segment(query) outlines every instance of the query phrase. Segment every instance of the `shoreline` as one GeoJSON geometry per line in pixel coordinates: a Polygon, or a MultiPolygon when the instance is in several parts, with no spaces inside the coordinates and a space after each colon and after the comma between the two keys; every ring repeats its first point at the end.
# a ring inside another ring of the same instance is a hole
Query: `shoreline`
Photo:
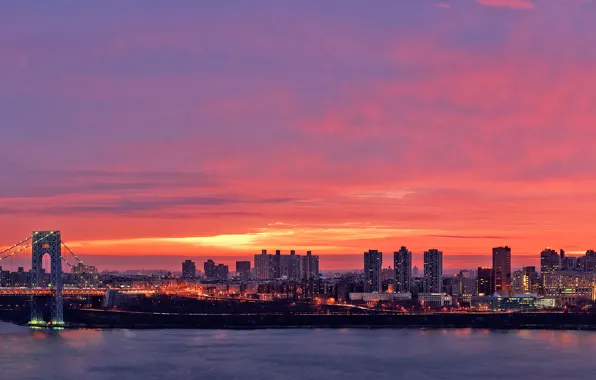
{"type": "MultiPolygon", "coordinates": [[[[554,330],[596,331],[596,314],[580,313],[453,313],[421,314],[387,315],[292,314],[258,315],[228,314],[183,314],[145,313],[121,311],[87,310],[70,310],[65,314],[67,323],[59,328],[74,329],[127,329],[136,330],[179,329],[216,329],[239,330],[286,329],[427,329],[456,329],[513,330],[554,330]]],[[[27,327],[26,321],[22,318],[8,318],[5,314],[4,321],[27,327]]]]}
{"type": "Polygon", "coordinates": [[[403,330],[451,330],[466,329],[481,330],[504,331],[532,330],[555,331],[596,331],[596,326],[579,326],[573,325],[552,327],[554,326],[527,326],[505,327],[489,327],[467,326],[444,326],[412,325],[408,326],[388,325],[372,325],[368,326],[360,325],[346,325],[336,326],[314,325],[306,325],[264,326],[247,326],[243,327],[239,326],[203,327],[197,326],[184,326],[166,325],[162,326],[150,325],[115,325],[104,326],[98,325],[94,326],[86,325],[70,325],[66,324],[62,329],[85,329],[108,330],[117,330],[121,329],[130,330],[245,330],[268,330],[303,329],[307,330],[318,329],[349,329],[372,330],[400,329],[403,330]]]}
{"type": "Polygon", "coordinates": [[[174,325],[170,324],[164,325],[150,325],[136,324],[132,325],[122,324],[102,325],[80,324],[73,324],[67,323],[59,328],[48,326],[31,326],[27,324],[21,324],[5,320],[0,322],[22,327],[26,327],[34,329],[61,330],[169,330],[236,330],[240,331],[253,330],[290,330],[302,329],[306,330],[319,329],[335,329],[384,330],[390,329],[413,330],[458,330],[465,329],[480,330],[503,331],[535,330],[550,331],[587,331],[592,332],[596,331],[596,326],[588,325],[570,325],[558,326],[530,325],[503,327],[460,326],[452,326],[410,325],[406,326],[400,325],[281,325],[275,326],[271,325],[263,326],[198,326],[174,325]]]}

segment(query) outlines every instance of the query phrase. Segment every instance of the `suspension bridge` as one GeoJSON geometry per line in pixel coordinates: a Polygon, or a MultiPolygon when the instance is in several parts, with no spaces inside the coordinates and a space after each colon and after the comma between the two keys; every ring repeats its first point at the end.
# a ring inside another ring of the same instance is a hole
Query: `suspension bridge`
{"type": "Polygon", "coordinates": [[[65,287],[63,283],[62,263],[71,268],[89,268],[80,258],[70,249],[62,239],[60,231],[34,231],[31,236],[5,249],[0,252],[0,269],[3,269],[3,265],[10,264],[11,259],[20,257],[28,260],[30,254],[30,272],[24,272],[24,266],[19,266],[18,273],[23,275],[19,283],[6,286],[5,281],[1,283],[0,296],[30,296],[31,313],[30,325],[59,326],[64,325],[64,297],[79,296],[103,296],[107,290],[103,286],[96,271],[87,272],[82,270],[75,274],[76,280],[65,287]],[[50,300],[50,321],[45,320],[42,306],[49,296],[50,300]],[[49,282],[43,266],[45,255],[49,256],[50,265],[49,282]],[[67,255],[63,257],[63,248],[67,255]]]}

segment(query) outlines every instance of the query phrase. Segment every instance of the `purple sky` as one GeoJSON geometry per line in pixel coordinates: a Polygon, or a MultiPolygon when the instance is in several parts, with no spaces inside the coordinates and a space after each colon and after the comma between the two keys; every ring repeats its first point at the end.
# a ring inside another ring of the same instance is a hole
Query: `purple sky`
{"type": "Polygon", "coordinates": [[[0,126],[2,133],[0,203],[1,245],[9,245],[36,229],[61,229],[65,240],[81,253],[121,255],[252,255],[262,248],[312,250],[341,268],[341,257],[375,247],[389,253],[406,244],[416,254],[435,246],[454,258],[450,265],[477,265],[494,245],[509,244],[518,256],[537,255],[546,244],[578,253],[594,246],[593,220],[596,210],[596,70],[596,2],[588,0],[527,0],[281,1],[221,1],[217,2],[81,1],[0,1],[0,126]]]}

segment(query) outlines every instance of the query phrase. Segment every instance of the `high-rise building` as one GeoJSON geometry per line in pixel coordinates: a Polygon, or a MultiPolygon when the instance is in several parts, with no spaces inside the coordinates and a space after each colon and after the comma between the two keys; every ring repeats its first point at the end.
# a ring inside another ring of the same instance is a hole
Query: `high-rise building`
{"type": "Polygon", "coordinates": [[[580,267],[580,261],[578,257],[566,256],[565,256],[561,258],[561,266],[560,270],[567,271],[583,270],[583,266],[585,262],[585,258],[580,267]]]}
{"type": "Polygon", "coordinates": [[[551,274],[561,269],[561,259],[558,253],[554,250],[550,248],[546,248],[541,252],[540,257],[541,293],[544,294],[545,292],[545,281],[546,275],[551,274]]]}
{"type": "Polygon", "coordinates": [[[196,263],[190,260],[185,260],[182,264],[182,278],[187,279],[192,279],[196,278],[196,263]]]}
{"type": "Polygon", "coordinates": [[[514,295],[532,294],[536,294],[538,291],[538,287],[539,283],[538,278],[538,274],[534,266],[529,266],[521,268],[523,269],[513,272],[512,290],[514,295]]]}
{"type": "Polygon", "coordinates": [[[216,265],[214,261],[210,259],[204,263],[204,269],[205,277],[210,278],[214,278],[216,277],[216,273],[215,271],[216,265]]]}
{"type": "Polygon", "coordinates": [[[412,271],[413,277],[418,277],[419,273],[419,270],[417,266],[414,266],[412,271]]]}
{"type": "MultiPolygon", "coordinates": [[[[11,286],[15,286],[20,287],[29,286],[31,278],[31,272],[25,272],[23,267],[18,267],[17,272],[10,272],[10,278],[9,283],[10,281],[11,286]]],[[[43,278],[44,278],[43,282],[44,286],[48,284],[45,273],[45,269],[42,268],[43,278]]]]}
{"type": "Polygon", "coordinates": [[[442,281],[441,293],[444,293],[449,295],[453,295],[454,293],[454,289],[456,285],[456,281],[455,277],[447,276],[449,277],[443,277],[441,283],[442,281]]]}
{"type": "Polygon", "coordinates": [[[523,284],[524,274],[522,270],[517,270],[512,273],[512,294],[514,295],[518,295],[525,294],[524,288],[523,284]]]}
{"type": "Polygon", "coordinates": [[[539,290],[539,276],[536,270],[536,266],[527,266],[522,268],[523,276],[522,283],[523,281],[523,290],[525,294],[537,294],[539,290]]]}
{"type": "Polygon", "coordinates": [[[302,268],[301,270],[302,274],[302,278],[311,279],[317,278],[319,274],[319,256],[313,255],[311,251],[307,251],[307,255],[302,257],[302,268]]]}
{"type": "Polygon", "coordinates": [[[298,281],[304,279],[314,279],[318,277],[319,271],[319,256],[313,255],[311,251],[307,251],[306,256],[297,255],[294,250],[290,251],[290,255],[282,255],[280,250],[276,250],[276,255],[269,255],[266,250],[262,250],[262,254],[254,256],[255,278],[259,280],[286,279],[292,281],[298,281]]]}
{"type": "Polygon", "coordinates": [[[364,291],[368,293],[375,292],[381,293],[382,291],[381,270],[382,272],[382,253],[377,250],[370,250],[364,253],[364,277],[365,275],[364,291]]]}
{"type": "Polygon", "coordinates": [[[587,272],[596,272],[596,252],[593,250],[588,250],[585,255],[583,259],[583,270],[587,272]]]}
{"type": "Polygon", "coordinates": [[[493,279],[494,272],[492,268],[486,267],[479,267],[477,273],[477,278],[476,291],[478,296],[489,296],[495,294],[494,283],[494,277],[493,279]]]}
{"type": "Polygon", "coordinates": [[[320,260],[318,255],[312,255],[311,251],[307,251],[307,256],[310,256],[311,265],[310,265],[313,278],[319,277],[320,273],[320,260]]]}
{"type": "Polygon", "coordinates": [[[10,271],[4,270],[3,271],[1,266],[0,269],[0,285],[1,287],[5,287],[9,285],[11,285],[10,282],[10,271]]]}
{"type": "Polygon", "coordinates": [[[75,274],[89,274],[94,275],[98,273],[96,267],[91,265],[87,265],[82,263],[78,263],[77,265],[72,266],[71,271],[75,274]]]}
{"type": "Polygon", "coordinates": [[[246,281],[250,279],[251,267],[251,262],[249,261],[236,261],[236,272],[239,277],[241,281],[246,281]]]}
{"type": "Polygon", "coordinates": [[[294,281],[296,281],[301,280],[300,273],[300,269],[301,263],[300,256],[296,255],[295,250],[291,250],[290,252],[290,256],[288,258],[288,279],[294,281]]]}
{"type": "Polygon", "coordinates": [[[507,295],[511,292],[511,248],[507,247],[501,247],[493,248],[492,253],[493,269],[494,273],[493,275],[495,284],[494,287],[495,292],[500,294],[507,295]]]}
{"type": "Polygon", "coordinates": [[[289,279],[290,265],[290,256],[288,255],[281,255],[280,253],[279,262],[280,262],[279,269],[279,278],[284,279],[289,279]]]}
{"type": "Polygon", "coordinates": [[[400,250],[394,253],[395,288],[395,292],[400,293],[407,293],[411,292],[411,282],[412,260],[412,253],[403,245],[400,250]]]}
{"type": "Polygon", "coordinates": [[[560,269],[561,263],[561,259],[558,253],[554,250],[550,248],[546,248],[541,252],[540,259],[540,269],[541,275],[552,273],[560,269]]]}
{"type": "Polygon", "coordinates": [[[257,280],[270,280],[269,268],[270,270],[270,260],[266,250],[262,250],[262,254],[254,256],[255,276],[257,280]]]}
{"type": "Polygon", "coordinates": [[[465,299],[465,298],[473,296],[475,294],[476,286],[476,280],[472,270],[461,270],[458,274],[454,276],[454,279],[452,289],[452,295],[465,299]]]}
{"type": "Polygon", "coordinates": [[[270,269],[270,275],[272,275],[272,278],[275,279],[281,278],[282,275],[281,270],[281,252],[280,250],[276,250],[275,256],[273,256],[272,265],[270,269]]]}
{"type": "Polygon", "coordinates": [[[424,266],[423,289],[423,293],[440,293],[442,289],[443,262],[442,257],[443,253],[436,249],[431,249],[424,252],[424,266]]]}
{"type": "Polygon", "coordinates": [[[227,265],[222,264],[218,264],[215,268],[215,273],[214,277],[220,280],[228,280],[229,268],[227,265]]]}

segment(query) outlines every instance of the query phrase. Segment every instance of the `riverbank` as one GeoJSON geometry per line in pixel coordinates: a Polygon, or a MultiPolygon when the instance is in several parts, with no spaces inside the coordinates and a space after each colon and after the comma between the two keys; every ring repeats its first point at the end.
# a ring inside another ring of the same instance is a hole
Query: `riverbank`
{"type": "MultiPolygon", "coordinates": [[[[135,329],[268,329],[291,328],[461,328],[494,329],[596,330],[596,314],[580,313],[444,313],[391,315],[287,314],[282,313],[262,314],[199,314],[177,313],[158,313],[123,311],[89,310],[65,310],[66,328],[95,328],[110,329],[114,328],[135,329]]],[[[27,313],[20,312],[9,313],[0,314],[1,320],[25,326],[28,322],[27,313]]]]}
{"type": "Polygon", "coordinates": [[[94,310],[70,310],[66,315],[69,325],[73,327],[98,328],[155,329],[174,328],[219,329],[303,328],[469,328],[492,329],[539,329],[596,330],[596,314],[574,313],[455,313],[386,315],[325,315],[275,314],[259,315],[229,314],[187,314],[165,313],[148,313],[94,310]]]}

